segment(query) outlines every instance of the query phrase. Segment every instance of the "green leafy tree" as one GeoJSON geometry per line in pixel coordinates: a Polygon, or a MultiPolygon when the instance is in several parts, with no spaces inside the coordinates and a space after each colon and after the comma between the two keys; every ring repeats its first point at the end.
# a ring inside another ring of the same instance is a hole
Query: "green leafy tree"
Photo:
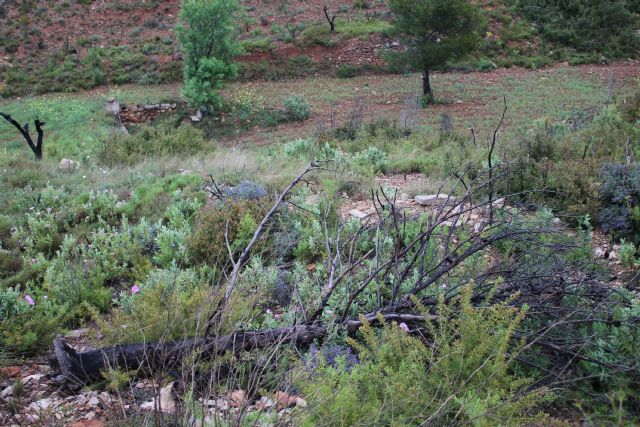
{"type": "Polygon", "coordinates": [[[237,72],[237,66],[233,61],[234,56],[240,52],[239,47],[234,36],[235,29],[233,15],[238,9],[237,0],[183,0],[180,13],[180,23],[177,29],[177,33],[184,52],[184,95],[191,104],[206,109],[213,109],[221,107],[222,101],[218,91],[223,85],[224,81],[235,76],[237,72]]]}
{"type": "Polygon", "coordinates": [[[478,7],[465,0],[390,0],[389,5],[395,16],[395,29],[402,34],[409,49],[406,53],[406,58],[423,71],[423,94],[430,97],[432,93],[430,82],[430,70],[434,67],[440,66],[452,59],[461,58],[474,50],[480,38],[478,32],[483,22],[478,7]]]}

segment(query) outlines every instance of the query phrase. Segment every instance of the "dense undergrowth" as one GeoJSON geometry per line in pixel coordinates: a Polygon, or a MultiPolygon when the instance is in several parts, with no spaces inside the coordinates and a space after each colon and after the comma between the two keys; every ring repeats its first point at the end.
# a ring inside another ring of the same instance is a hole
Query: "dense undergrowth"
{"type": "MultiPolygon", "coordinates": [[[[259,396],[285,387],[303,394],[309,405],[293,412],[294,422],[306,425],[328,424],[415,425],[427,420],[434,424],[514,425],[546,422],[561,407],[580,407],[581,415],[596,420],[638,420],[637,320],[640,310],[634,284],[602,299],[595,309],[589,287],[567,280],[559,316],[528,308],[536,299],[499,298],[502,281],[544,282],[569,267],[577,276],[594,277],[607,268],[592,259],[591,234],[595,225],[608,232],[613,240],[625,239],[627,264],[634,265],[640,236],[640,175],[634,159],[640,155],[638,96],[560,120],[540,119],[520,128],[515,141],[500,141],[500,154],[494,159],[502,170],[493,190],[523,210],[497,218],[506,225],[486,232],[485,239],[512,230],[554,228],[554,216],[566,218],[567,230],[532,235],[527,242],[507,237],[493,244],[491,257],[517,266],[517,272],[498,274],[486,283],[483,274],[492,266],[482,252],[469,257],[448,275],[422,288],[419,269],[437,268],[440,247],[436,240],[426,245],[423,266],[413,268],[405,259],[397,265],[412,272],[398,281],[393,274],[363,286],[354,305],[349,297],[377,265],[393,258],[424,232],[425,216],[403,217],[400,235],[390,225],[363,229],[358,220],[341,218],[337,210],[350,199],[369,198],[374,175],[420,172],[427,178],[406,191],[412,195],[448,191],[463,195],[462,187],[452,188],[451,175],[471,184],[488,172],[487,148],[443,123],[440,132],[382,120],[364,124],[354,118],[312,137],[259,148],[228,148],[209,139],[249,120],[306,119],[310,110],[303,97],[288,98],[283,111],[270,111],[258,97],[239,94],[223,115],[209,117],[195,127],[173,116],[153,125],[133,129],[130,137],[106,131],[97,142],[77,147],[83,163],[73,172],[60,171],[52,161],[34,162],[23,159],[18,149],[0,161],[0,197],[7,202],[0,207],[0,337],[5,357],[20,358],[47,351],[55,335],[82,325],[95,325],[95,345],[178,339],[202,334],[230,270],[282,187],[313,159],[331,159],[329,168],[309,176],[277,213],[252,252],[218,325],[218,333],[287,326],[311,316],[323,299],[333,263],[364,259],[318,314],[327,325],[376,310],[397,293],[420,289],[412,295],[421,301],[436,301],[435,310],[420,309],[438,318],[410,325],[384,321],[379,329],[364,321],[360,331],[330,330],[325,340],[300,354],[280,348],[267,358],[274,369],[256,369],[270,351],[228,355],[214,363],[234,366],[224,384],[211,387],[221,393],[237,387],[259,396]],[[554,377],[548,374],[568,361],[527,341],[527,335],[559,322],[567,327],[550,329],[545,340],[578,340],[584,357],[554,377]],[[349,242],[347,254],[335,256],[340,242],[349,242]],[[588,322],[579,314],[591,310],[588,322]],[[613,311],[597,311],[612,304],[613,311]],[[475,299],[482,288],[483,301],[475,299]]],[[[473,232],[440,224],[436,235],[452,233],[463,242],[473,232]]],[[[207,371],[211,365],[197,365],[194,369],[207,371]]],[[[477,197],[489,197],[484,186],[477,197]]]]}

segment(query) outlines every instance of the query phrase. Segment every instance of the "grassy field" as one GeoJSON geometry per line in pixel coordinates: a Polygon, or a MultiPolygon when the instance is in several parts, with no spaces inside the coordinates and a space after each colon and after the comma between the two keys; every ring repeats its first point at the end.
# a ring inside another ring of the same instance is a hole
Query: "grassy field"
{"type": "MultiPolygon", "coordinates": [[[[610,67],[587,66],[577,67],[559,67],[540,70],[504,69],[488,73],[463,73],[435,74],[433,84],[437,95],[444,103],[419,110],[418,124],[427,131],[438,128],[443,113],[450,116],[457,131],[473,127],[481,135],[487,136],[503,108],[502,98],[506,97],[509,108],[504,127],[503,138],[511,138],[518,129],[537,118],[568,119],[584,110],[605,105],[611,88],[613,96],[623,97],[638,85],[637,62],[610,67]]],[[[281,107],[285,98],[293,94],[305,96],[312,108],[312,117],[304,122],[252,129],[224,139],[225,144],[264,145],[313,135],[320,121],[328,123],[330,112],[334,108],[338,123],[343,122],[352,110],[355,99],[362,99],[365,107],[365,121],[372,121],[378,118],[399,118],[405,98],[417,93],[420,87],[420,75],[363,76],[347,79],[321,77],[282,82],[233,83],[224,90],[225,96],[232,97],[240,93],[251,98],[262,98],[268,106],[281,107]]],[[[31,97],[2,102],[1,108],[22,122],[31,121],[37,117],[46,122],[46,153],[52,158],[77,157],[94,147],[99,138],[112,126],[112,121],[103,108],[107,98],[114,96],[124,103],[146,103],[180,97],[180,85],[162,85],[158,86],[124,86],[111,89],[103,88],[84,93],[31,97]]],[[[26,150],[24,143],[14,129],[4,123],[0,128],[0,149],[7,155],[26,150]]]]}

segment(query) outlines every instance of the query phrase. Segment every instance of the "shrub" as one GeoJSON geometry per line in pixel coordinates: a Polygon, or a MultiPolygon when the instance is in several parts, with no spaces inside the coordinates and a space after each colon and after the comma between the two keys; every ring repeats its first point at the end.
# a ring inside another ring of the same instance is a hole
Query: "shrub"
{"type": "Polygon", "coordinates": [[[249,242],[259,222],[267,211],[263,204],[250,201],[228,201],[218,206],[205,206],[197,213],[195,230],[188,249],[188,255],[191,263],[195,265],[205,263],[211,266],[224,267],[229,261],[229,251],[227,247],[225,235],[227,236],[231,252],[236,256],[249,242]]]}
{"type": "Polygon", "coordinates": [[[602,185],[600,191],[600,197],[602,205],[600,212],[600,220],[604,231],[611,234],[614,239],[624,239],[636,246],[640,243],[640,165],[636,164],[628,166],[616,163],[603,164],[601,173],[602,185]]]}
{"type": "Polygon", "coordinates": [[[206,145],[202,132],[191,126],[182,126],[175,128],[166,125],[164,126],[144,126],[139,130],[131,135],[124,135],[120,133],[112,134],[101,142],[97,149],[96,156],[101,163],[112,166],[118,164],[133,164],[141,161],[148,157],[154,157],[170,155],[181,156],[187,156],[192,155],[204,149],[206,145]]]}
{"type": "Polygon", "coordinates": [[[370,171],[377,173],[383,172],[387,169],[388,165],[387,153],[384,151],[374,146],[370,146],[365,150],[355,154],[352,160],[353,164],[361,170],[370,171]]]}
{"type": "Polygon", "coordinates": [[[342,64],[344,65],[340,65],[337,71],[337,76],[340,78],[351,78],[355,77],[358,73],[358,70],[356,66],[349,64],[342,64]]]}
{"type": "Polygon", "coordinates": [[[631,8],[629,2],[616,0],[570,0],[566,1],[548,0],[515,0],[515,6],[528,19],[536,23],[539,33],[547,40],[567,46],[582,52],[596,52],[611,58],[626,57],[630,55],[636,56],[640,45],[640,38],[636,33],[638,18],[631,8]]]}
{"type": "Polygon", "coordinates": [[[407,325],[385,324],[379,334],[366,323],[360,330],[362,341],[348,339],[349,344],[355,349],[360,363],[348,365],[347,356],[339,356],[333,365],[325,358],[316,366],[307,366],[298,383],[309,406],[302,416],[302,425],[409,425],[420,424],[445,425],[471,423],[478,425],[491,425],[499,419],[501,423],[514,424],[526,423],[535,405],[545,400],[545,391],[524,391],[529,380],[516,377],[512,372],[518,352],[511,344],[512,335],[524,316],[524,311],[518,311],[503,304],[475,309],[471,303],[471,287],[467,287],[459,299],[460,313],[452,318],[453,306],[446,306],[441,300],[438,310],[439,319],[446,319],[436,324],[426,323],[425,328],[429,336],[429,345],[405,331],[407,325]]]}
{"type": "Polygon", "coordinates": [[[137,288],[128,288],[121,291],[118,301],[120,307],[112,312],[110,325],[103,322],[101,330],[109,343],[136,343],[145,341],[172,340],[187,336],[197,336],[201,325],[206,322],[207,311],[201,308],[207,306],[206,302],[210,293],[210,285],[205,278],[193,270],[180,270],[175,267],[155,270],[143,280],[136,283],[137,288]],[[126,327],[116,327],[112,325],[126,325],[126,327]]]}
{"type": "Polygon", "coordinates": [[[302,96],[298,95],[294,95],[287,98],[284,102],[284,106],[288,113],[294,120],[301,121],[305,120],[310,117],[311,113],[311,109],[306,99],[302,96]]]}
{"type": "Polygon", "coordinates": [[[636,253],[636,247],[632,244],[627,242],[623,239],[621,239],[619,252],[618,255],[620,261],[622,265],[626,267],[633,267],[636,261],[635,255],[636,253]]]}
{"type": "Polygon", "coordinates": [[[65,314],[65,307],[57,306],[43,296],[29,295],[35,303],[31,306],[25,298],[27,294],[23,295],[16,289],[8,288],[0,291],[0,342],[16,354],[33,353],[47,348],[54,337],[65,314]]]}

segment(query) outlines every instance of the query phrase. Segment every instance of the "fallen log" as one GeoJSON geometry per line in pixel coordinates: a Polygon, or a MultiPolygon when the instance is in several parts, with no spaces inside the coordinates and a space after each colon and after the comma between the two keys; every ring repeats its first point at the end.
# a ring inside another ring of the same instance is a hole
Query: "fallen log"
{"type": "Polygon", "coordinates": [[[297,346],[303,346],[326,335],[325,327],[312,325],[298,325],[298,326],[256,331],[244,331],[218,337],[194,338],[177,341],[141,344],[119,345],[83,352],[78,352],[71,347],[61,338],[55,339],[54,348],[56,360],[61,374],[71,383],[86,384],[101,378],[101,373],[110,368],[127,371],[143,369],[168,371],[178,367],[186,357],[195,354],[202,360],[210,359],[227,351],[237,352],[268,347],[274,345],[291,344],[297,346]]]}

